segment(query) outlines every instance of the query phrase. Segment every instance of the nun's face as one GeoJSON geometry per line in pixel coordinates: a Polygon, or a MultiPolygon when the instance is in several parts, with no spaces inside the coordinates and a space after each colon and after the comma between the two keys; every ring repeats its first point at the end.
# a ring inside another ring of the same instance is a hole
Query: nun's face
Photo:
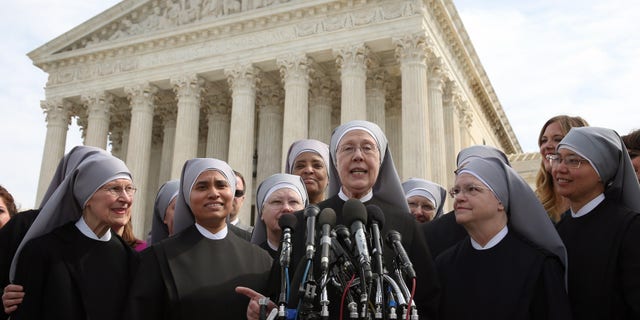
{"type": "Polygon", "coordinates": [[[551,166],[550,162],[546,158],[547,155],[556,153],[556,148],[565,135],[563,132],[559,122],[555,121],[557,122],[553,122],[546,127],[539,141],[540,152],[542,156],[542,160],[546,171],[551,174],[551,166]]]}
{"type": "Polygon", "coordinates": [[[299,176],[303,179],[306,189],[310,197],[312,198],[323,193],[328,184],[328,170],[322,157],[316,153],[312,152],[303,152],[297,156],[294,162],[292,173],[299,176]]]}
{"type": "Polygon", "coordinates": [[[225,219],[232,209],[234,195],[229,183],[225,178],[223,174],[216,170],[208,170],[201,173],[197,178],[191,190],[190,199],[190,207],[194,215],[196,222],[214,233],[221,230],[225,224],[225,219]]]}
{"type": "Polygon", "coordinates": [[[422,223],[428,222],[434,219],[436,213],[434,204],[430,200],[425,197],[417,195],[407,198],[408,205],[411,212],[415,218],[417,222],[422,223]]]}
{"type": "Polygon", "coordinates": [[[164,218],[163,223],[168,226],[167,227],[169,235],[173,235],[174,216],[176,203],[177,201],[177,196],[171,200],[171,201],[167,207],[164,218]]]}
{"type": "Polygon", "coordinates": [[[570,200],[572,210],[577,211],[594,198],[604,191],[604,187],[597,173],[590,163],[578,155],[571,151],[566,149],[561,149],[558,151],[559,157],[564,160],[560,163],[554,162],[552,170],[552,175],[554,180],[556,192],[570,200]],[[571,158],[578,158],[582,160],[578,168],[574,168],[566,166],[566,159],[571,158]]]}
{"type": "Polygon", "coordinates": [[[102,236],[105,229],[99,230],[100,228],[109,227],[115,230],[124,226],[130,220],[131,210],[131,206],[133,202],[133,194],[128,194],[125,190],[133,186],[131,181],[127,179],[117,179],[106,183],[95,192],[87,202],[85,208],[83,215],[88,225],[98,236],[102,236]]]}
{"type": "Polygon", "coordinates": [[[370,191],[377,180],[380,168],[380,152],[377,147],[376,141],[368,132],[361,130],[353,130],[344,135],[338,145],[336,153],[337,167],[338,173],[344,193],[351,198],[360,198],[365,195],[370,191]]]}
{"type": "Polygon", "coordinates": [[[454,206],[456,222],[462,225],[466,228],[470,227],[481,226],[487,223],[499,222],[506,218],[506,214],[501,203],[496,197],[491,190],[478,179],[472,175],[467,173],[463,173],[456,176],[454,190],[458,191],[454,199],[454,206]]]}
{"type": "Polygon", "coordinates": [[[264,222],[266,226],[268,235],[271,241],[277,243],[279,240],[281,234],[281,230],[278,223],[279,218],[284,214],[292,214],[296,211],[303,210],[304,206],[303,202],[299,194],[295,191],[289,188],[281,188],[281,189],[274,191],[266,200],[263,205],[261,218],[264,222]]]}

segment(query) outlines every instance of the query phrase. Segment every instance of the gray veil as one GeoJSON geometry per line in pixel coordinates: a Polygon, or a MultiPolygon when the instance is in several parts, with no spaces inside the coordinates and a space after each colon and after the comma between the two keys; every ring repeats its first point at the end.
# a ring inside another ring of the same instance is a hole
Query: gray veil
{"type": "Polygon", "coordinates": [[[169,205],[174,198],[177,197],[179,188],[179,180],[171,180],[164,183],[160,188],[157,194],[154,204],[153,218],[151,234],[151,244],[157,243],[166,238],[169,237],[169,231],[166,224],[164,222],[166,211],[169,205]]]}
{"type": "Polygon", "coordinates": [[[286,167],[285,168],[285,173],[291,174],[293,172],[293,168],[296,157],[302,153],[307,152],[312,152],[317,154],[323,158],[326,168],[329,168],[330,158],[329,153],[329,149],[328,145],[320,141],[312,139],[301,139],[303,140],[298,140],[292,143],[288,151],[286,167]]]}
{"type": "Polygon", "coordinates": [[[443,209],[447,194],[446,189],[440,185],[434,182],[423,179],[417,178],[411,178],[406,181],[402,183],[403,189],[406,196],[412,192],[417,191],[423,196],[430,200],[434,205],[436,213],[434,219],[439,217],[443,214],[443,209]]]}

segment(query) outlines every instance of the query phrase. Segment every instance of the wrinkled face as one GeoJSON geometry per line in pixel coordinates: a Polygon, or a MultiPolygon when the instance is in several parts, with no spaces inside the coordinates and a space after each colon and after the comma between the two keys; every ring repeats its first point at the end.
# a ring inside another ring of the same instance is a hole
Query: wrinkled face
{"type": "Polygon", "coordinates": [[[312,152],[303,152],[297,156],[294,162],[292,174],[300,176],[303,179],[307,192],[311,198],[315,198],[315,196],[322,194],[328,185],[328,171],[326,166],[322,157],[316,153],[312,152]]]}
{"type": "Polygon", "coordinates": [[[559,157],[564,160],[560,163],[554,161],[552,169],[552,174],[555,184],[556,192],[570,200],[572,209],[576,211],[598,195],[604,191],[604,187],[597,173],[590,163],[572,151],[565,149],[558,150],[559,157]],[[567,159],[581,159],[579,168],[573,168],[566,165],[567,159]]]}
{"type": "Polygon", "coordinates": [[[10,214],[6,204],[4,198],[0,197],[0,228],[2,228],[10,219],[10,214]]]}
{"type": "Polygon", "coordinates": [[[173,235],[174,216],[175,208],[177,200],[177,196],[172,199],[167,208],[165,212],[164,222],[168,229],[169,235],[173,235]]]}
{"type": "Polygon", "coordinates": [[[562,131],[560,124],[557,122],[553,122],[547,126],[539,142],[540,152],[542,156],[545,169],[548,173],[551,173],[551,165],[549,161],[544,157],[549,154],[556,154],[556,148],[565,135],[562,131]]]}
{"type": "Polygon", "coordinates": [[[126,225],[130,218],[134,195],[129,195],[125,190],[134,186],[129,179],[117,179],[106,183],[95,192],[87,202],[85,208],[85,212],[89,215],[88,220],[96,221],[100,224],[104,224],[109,226],[115,230],[126,225]]]}
{"type": "Polygon", "coordinates": [[[496,219],[499,215],[504,214],[504,208],[501,203],[491,191],[478,179],[472,175],[467,173],[463,173],[456,176],[455,185],[452,189],[458,191],[454,199],[454,206],[456,221],[457,223],[465,226],[478,225],[496,219]]]}
{"type": "Polygon", "coordinates": [[[225,178],[223,174],[216,170],[208,170],[201,173],[196,180],[191,190],[190,199],[190,207],[197,223],[209,229],[213,228],[217,230],[224,227],[226,218],[232,210],[234,195],[228,181],[225,178]]]}
{"type": "Polygon", "coordinates": [[[266,200],[263,205],[261,218],[264,222],[267,228],[269,233],[276,235],[275,239],[270,239],[273,241],[278,241],[281,231],[278,222],[279,218],[284,214],[291,214],[297,211],[304,209],[304,204],[299,194],[290,188],[282,188],[272,193],[266,200]]]}
{"type": "Polygon", "coordinates": [[[412,214],[419,223],[423,223],[431,221],[435,216],[436,212],[434,204],[427,198],[419,195],[415,195],[407,198],[408,205],[412,214]]]}
{"type": "Polygon", "coordinates": [[[640,182],[640,150],[628,149],[628,152],[632,162],[633,167],[639,182],[640,182]]]}
{"type": "Polygon", "coordinates": [[[337,167],[339,177],[345,194],[351,198],[360,198],[365,195],[371,190],[377,179],[380,168],[380,152],[377,147],[375,139],[368,133],[362,130],[353,130],[344,135],[338,145],[336,153],[337,167]]]}
{"type": "Polygon", "coordinates": [[[233,205],[232,210],[230,218],[233,220],[236,217],[240,210],[246,197],[245,192],[245,187],[240,177],[236,176],[236,193],[242,193],[242,196],[237,197],[236,198],[234,194],[233,205]]]}

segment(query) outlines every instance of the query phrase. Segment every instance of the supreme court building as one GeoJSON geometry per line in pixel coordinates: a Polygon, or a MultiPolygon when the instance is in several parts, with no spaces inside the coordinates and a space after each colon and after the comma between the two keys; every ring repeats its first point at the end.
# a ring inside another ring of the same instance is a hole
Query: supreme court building
{"type": "Polygon", "coordinates": [[[378,124],[387,134],[391,151],[402,179],[421,177],[448,187],[452,185],[457,153],[461,148],[476,144],[492,145],[510,154],[521,154],[521,148],[451,0],[125,0],[29,53],[35,65],[49,74],[42,107],[46,116],[47,132],[37,197],[39,203],[65,150],[66,133],[73,117],[80,126],[85,144],[107,149],[127,163],[138,187],[132,218],[136,235],[142,238],[150,228],[154,197],[159,186],[167,180],[179,178],[184,161],[194,157],[212,157],[224,160],[246,177],[247,200],[240,215],[241,220],[249,223],[256,184],[273,173],[281,172],[289,144],[298,139],[311,137],[328,143],[333,128],[351,119],[366,119],[378,124]]]}

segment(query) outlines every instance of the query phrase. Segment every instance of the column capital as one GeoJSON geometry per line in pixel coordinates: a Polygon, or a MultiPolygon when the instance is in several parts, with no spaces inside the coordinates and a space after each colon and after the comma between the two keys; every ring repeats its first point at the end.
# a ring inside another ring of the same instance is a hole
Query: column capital
{"type": "Polygon", "coordinates": [[[377,68],[376,70],[371,70],[368,74],[366,87],[371,89],[386,90],[389,84],[388,77],[388,72],[383,68],[377,68]]]}
{"type": "Polygon", "coordinates": [[[224,70],[230,88],[234,91],[240,88],[250,88],[251,90],[255,90],[258,83],[260,82],[259,75],[261,72],[260,68],[255,67],[251,64],[246,64],[244,65],[236,65],[233,67],[224,70]]]}
{"type": "Polygon", "coordinates": [[[184,74],[169,79],[172,86],[177,99],[180,100],[183,98],[193,98],[199,100],[204,90],[205,81],[196,74],[184,74]]]}
{"type": "Polygon", "coordinates": [[[71,124],[72,107],[71,103],[66,101],[61,98],[54,98],[54,99],[41,100],[41,108],[46,117],[46,122],[49,123],[53,122],[64,123],[67,125],[71,124]]]}
{"type": "Polygon", "coordinates": [[[157,87],[147,82],[134,85],[123,88],[126,93],[132,107],[140,105],[145,105],[149,104],[153,105],[158,89],[157,87]]]}
{"type": "Polygon", "coordinates": [[[82,103],[86,106],[88,114],[91,115],[96,115],[104,117],[109,117],[114,107],[114,101],[115,99],[113,95],[105,91],[97,91],[81,95],[81,99],[82,103]]]}
{"type": "Polygon", "coordinates": [[[395,54],[396,59],[401,62],[418,62],[426,64],[427,56],[432,51],[433,45],[433,41],[424,34],[421,33],[417,34],[407,35],[400,37],[392,38],[393,43],[396,45],[395,54]]]}
{"type": "Polygon", "coordinates": [[[259,107],[260,114],[267,113],[274,113],[283,114],[283,108],[284,104],[285,94],[284,90],[280,86],[274,85],[267,86],[263,86],[258,93],[257,98],[257,103],[259,107]]]}
{"type": "Polygon", "coordinates": [[[363,42],[358,44],[349,45],[339,48],[333,49],[333,53],[336,59],[336,64],[341,70],[346,69],[361,69],[365,70],[370,65],[371,61],[369,57],[370,50],[363,42]]]}
{"type": "Polygon", "coordinates": [[[290,81],[299,81],[310,82],[310,74],[313,73],[313,59],[307,56],[303,53],[290,53],[290,54],[279,56],[276,60],[284,84],[290,81]]]}

